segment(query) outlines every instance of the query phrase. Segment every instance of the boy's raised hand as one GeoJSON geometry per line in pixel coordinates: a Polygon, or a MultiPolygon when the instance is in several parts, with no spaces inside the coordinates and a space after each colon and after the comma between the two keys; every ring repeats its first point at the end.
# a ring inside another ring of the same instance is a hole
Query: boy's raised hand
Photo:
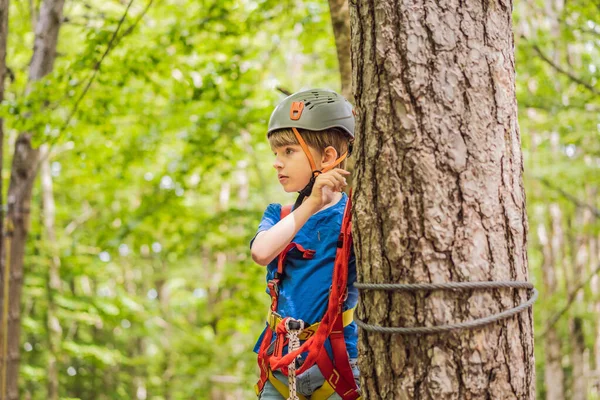
{"type": "Polygon", "coordinates": [[[332,170],[318,175],[313,186],[311,194],[307,200],[313,202],[318,210],[333,200],[335,192],[341,192],[347,184],[345,177],[346,176],[350,175],[350,172],[340,168],[336,168],[332,170]]]}

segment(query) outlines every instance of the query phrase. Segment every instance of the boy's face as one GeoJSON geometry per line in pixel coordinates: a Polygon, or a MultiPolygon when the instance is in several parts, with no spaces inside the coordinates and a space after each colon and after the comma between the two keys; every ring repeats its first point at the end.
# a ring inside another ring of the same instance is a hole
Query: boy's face
{"type": "MultiPolygon", "coordinates": [[[[285,192],[297,192],[303,189],[309,182],[312,175],[312,171],[307,157],[300,145],[286,145],[280,147],[272,148],[275,158],[273,165],[277,171],[279,181],[285,192]]],[[[311,152],[316,165],[317,169],[321,169],[321,155],[314,147],[308,146],[311,152]]]]}

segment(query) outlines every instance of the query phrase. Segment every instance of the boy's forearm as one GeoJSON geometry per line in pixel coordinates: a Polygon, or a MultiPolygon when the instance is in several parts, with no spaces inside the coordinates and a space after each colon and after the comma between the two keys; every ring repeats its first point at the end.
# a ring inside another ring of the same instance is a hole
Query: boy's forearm
{"type": "Polygon", "coordinates": [[[296,234],[314,213],[318,211],[318,206],[310,198],[305,201],[295,210],[268,230],[260,233],[254,240],[251,251],[253,260],[257,263],[264,266],[273,260],[291,241],[296,234]]]}

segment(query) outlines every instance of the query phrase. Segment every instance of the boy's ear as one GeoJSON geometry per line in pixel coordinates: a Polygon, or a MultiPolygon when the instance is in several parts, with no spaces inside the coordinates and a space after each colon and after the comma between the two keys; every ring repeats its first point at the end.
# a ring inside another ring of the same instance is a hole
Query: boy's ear
{"type": "Polygon", "coordinates": [[[322,167],[326,167],[332,164],[337,160],[338,156],[338,154],[336,150],[333,146],[328,146],[323,150],[322,155],[322,162],[321,160],[322,167]]]}

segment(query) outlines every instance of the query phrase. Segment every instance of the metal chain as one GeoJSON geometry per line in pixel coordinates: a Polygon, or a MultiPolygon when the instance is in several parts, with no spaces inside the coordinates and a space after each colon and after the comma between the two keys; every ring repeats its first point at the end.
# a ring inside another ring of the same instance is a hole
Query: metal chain
{"type": "MultiPolygon", "coordinates": [[[[302,320],[296,320],[289,318],[286,322],[286,326],[288,333],[286,335],[289,341],[288,346],[288,352],[292,352],[296,350],[300,347],[300,341],[299,336],[304,328],[304,324],[302,320]],[[300,329],[289,329],[289,321],[300,322],[300,329]]],[[[300,400],[297,394],[296,371],[296,357],[288,366],[288,378],[289,396],[287,400],[300,400]]]]}
{"type": "Polygon", "coordinates": [[[354,286],[359,289],[368,290],[399,291],[412,292],[417,291],[450,290],[494,289],[505,288],[528,289],[530,296],[526,302],[508,310],[486,317],[470,321],[446,325],[427,327],[384,327],[376,325],[368,324],[356,318],[354,319],[359,327],[368,331],[389,334],[401,334],[405,335],[418,334],[429,334],[446,332],[454,330],[475,328],[508,318],[531,307],[538,297],[538,292],[530,282],[508,281],[499,281],[495,282],[459,282],[428,284],[386,284],[364,283],[355,283],[354,286]]]}

